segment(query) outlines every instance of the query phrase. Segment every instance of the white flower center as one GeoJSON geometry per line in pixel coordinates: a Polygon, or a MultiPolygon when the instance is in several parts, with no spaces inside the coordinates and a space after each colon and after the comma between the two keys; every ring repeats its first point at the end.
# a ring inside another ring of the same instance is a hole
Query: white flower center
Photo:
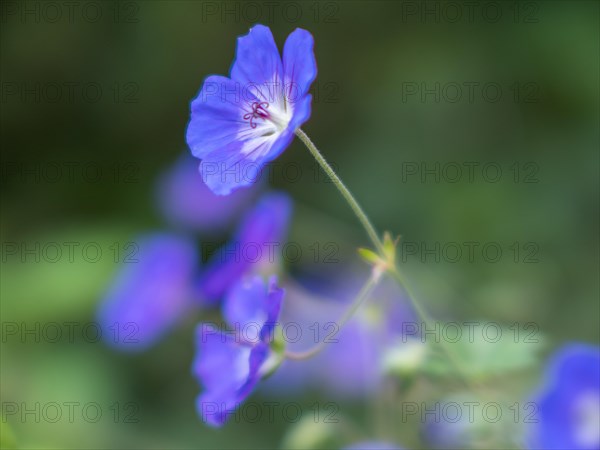
{"type": "Polygon", "coordinates": [[[240,119],[245,123],[239,130],[237,138],[245,143],[239,152],[251,160],[256,160],[267,154],[273,144],[287,128],[293,115],[293,104],[286,99],[281,84],[273,83],[266,83],[266,88],[253,90],[252,93],[255,97],[254,101],[245,104],[240,119]]]}
{"type": "Polygon", "coordinates": [[[279,134],[287,128],[292,116],[292,104],[286,98],[283,85],[276,80],[260,85],[255,85],[251,91],[256,101],[246,103],[243,113],[242,119],[247,122],[248,126],[244,130],[244,134],[248,137],[266,137],[279,134]]]}

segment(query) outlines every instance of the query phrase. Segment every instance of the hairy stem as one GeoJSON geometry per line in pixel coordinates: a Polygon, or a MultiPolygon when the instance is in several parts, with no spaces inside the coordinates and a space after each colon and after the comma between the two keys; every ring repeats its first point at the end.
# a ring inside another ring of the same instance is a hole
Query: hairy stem
{"type": "MultiPolygon", "coordinates": [[[[374,277],[370,277],[369,279],[361,289],[352,303],[342,316],[337,322],[338,330],[342,329],[346,323],[350,320],[357,310],[370,296],[377,283],[374,277]]],[[[286,350],[285,357],[293,360],[304,360],[316,355],[325,348],[326,340],[322,340],[311,349],[297,353],[286,350]]]]}
{"type": "MultiPolygon", "coordinates": [[[[354,197],[325,159],[310,139],[301,129],[297,129],[296,134],[306,146],[346,200],[365,229],[380,255],[384,257],[384,253],[383,244],[374,227],[354,197]]],[[[416,299],[412,290],[396,265],[389,267],[387,271],[404,290],[410,300],[415,311],[423,322],[425,323],[428,329],[433,325],[433,321],[428,313],[416,299]]],[[[467,387],[471,387],[471,381],[453,351],[449,349],[442,339],[440,345],[447,358],[454,367],[467,387]]],[[[319,344],[314,348],[302,354],[297,354],[285,355],[291,359],[304,359],[318,353],[323,345],[319,344]]],[[[360,293],[355,306],[348,311],[348,320],[364,299],[360,299],[360,293]]],[[[369,283],[363,289],[367,288],[369,283]]]]}
{"type": "Polygon", "coordinates": [[[309,150],[321,167],[330,178],[347,202],[365,229],[369,237],[379,252],[383,251],[383,245],[374,227],[361,207],[348,189],[310,139],[299,127],[296,132],[296,134],[309,150]]]}

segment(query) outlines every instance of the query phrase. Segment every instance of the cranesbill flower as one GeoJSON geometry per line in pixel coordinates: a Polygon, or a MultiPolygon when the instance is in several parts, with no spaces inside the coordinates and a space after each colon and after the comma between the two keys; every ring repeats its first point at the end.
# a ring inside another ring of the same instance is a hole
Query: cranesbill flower
{"type": "Polygon", "coordinates": [[[291,200],[287,194],[275,192],[263,194],[254,208],[245,215],[233,239],[215,252],[207,263],[206,267],[200,276],[198,283],[200,294],[208,303],[221,300],[229,287],[242,277],[249,273],[266,272],[270,275],[277,272],[276,267],[280,263],[292,210],[291,200]]]}
{"type": "Polygon", "coordinates": [[[157,187],[157,201],[159,210],[171,225],[180,228],[214,234],[221,232],[237,219],[246,207],[253,199],[257,193],[255,189],[244,189],[225,197],[215,195],[206,185],[198,173],[197,160],[186,152],[160,177],[157,187]]]}
{"type": "Polygon", "coordinates": [[[489,437],[506,427],[506,424],[486,420],[485,414],[471,414],[459,410],[461,414],[454,414],[449,411],[455,411],[456,405],[481,405],[481,399],[471,394],[462,392],[448,395],[436,402],[433,414],[425,414],[421,423],[422,436],[425,440],[427,448],[434,450],[475,449],[490,447],[489,437]]]}
{"type": "Polygon", "coordinates": [[[265,382],[265,390],[279,394],[312,389],[325,390],[330,397],[355,398],[374,394],[382,387],[386,369],[386,359],[389,349],[409,347],[412,340],[407,334],[405,325],[415,324],[415,316],[401,289],[389,279],[383,279],[373,293],[369,302],[365,303],[341,329],[337,322],[354,298],[368,275],[367,271],[344,266],[329,270],[321,268],[318,277],[303,275],[295,282],[289,278],[286,285],[287,299],[281,317],[282,333],[290,351],[303,352],[322,342],[326,345],[321,352],[305,361],[284,361],[276,373],[265,382]]]}
{"type": "Polygon", "coordinates": [[[105,296],[97,313],[97,317],[103,331],[103,337],[107,343],[123,350],[142,350],[155,343],[193,307],[192,290],[193,282],[199,259],[194,242],[178,235],[166,233],[156,233],[142,236],[134,241],[137,247],[132,247],[131,253],[126,256],[123,264],[105,296]]]}
{"type": "Polygon", "coordinates": [[[348,446],[343,449],[346,450],[403,450],[398,445],[387,442],[381,441],[365,441],[348,446]]]}
{"type": "Polygon", "coordinates": [[[229,292],[225,302],[225,317],[233,331],[221,332],[214,325],[200,324],[196,331],[197,352],[193,365],[192,372],[205,389],[197,400],[197,411],[203,421],[212,426],[222,426],[235,410],[251,393],[262,376],[273,370],[281,358],[271,347],[274,339],[274,330],[280,312],[284,291],[278,287],[274,278],[266,285],[262,278],[256,276],[252,278],[239,281],[229,292]],[[256,338],[247,335],[247,325],[251,323],[257,324],[260,329],[256,338]]]}
{"type": "Polygon", "coordinates": [[[205,81],[199,94],[191,103],[191,118],[188,126],[186,139],[193,155],[201,160],[200,171],[205,182],[214,193],[224,196],[236,188],[251,185],[266,163],[274,159],[286,149],[293,139],[295,131],[310,117],[312,96],[308,91],[317,74],[316,62],[313,51],[313,36],[305,30],[297,29],[287,38],[281,58],[270,28],[256,24],[247,35],[238,38],[236,55],[229,78],[222,76],[209,76],[205,81]]]}
{"type": "Polygon", "coordinates": [[[534,449],[556,449],[595,450],[600,449],[600,347],[585,344],[569,344],[560,349],[552,358],[547,369],[545,383],[532,403],[537,409],[528,437],[528,447],[534,449]]]}

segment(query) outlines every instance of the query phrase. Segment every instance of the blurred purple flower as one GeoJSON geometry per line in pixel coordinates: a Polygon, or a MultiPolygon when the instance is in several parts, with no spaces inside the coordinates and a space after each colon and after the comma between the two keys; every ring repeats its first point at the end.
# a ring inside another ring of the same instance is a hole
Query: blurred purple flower
{"type": "Polygon", "coordinates": [[[255,25],[247,35],[238,38],[236,55],[229,78],[222,76],[210,76],[204,81],[201,91],[191,105],[191,117],[187,130],[187,142],[194,156],[201,159],[200,169],[203,179],[212,191],[219,195],[228,195],[232,190],[253,184],[257,172],[283,152],[293,139],[295,131],[310,117],[312,96],[308,91],[317,74],[316,62],[313,51],[313,36],[303,29],[297,29],[289,35],[285,43],[282,60],[270,29],[262,25],[255,25]]]}
{"type": "Polygon", "coordinates": [[[481,404],[480,399],[468,393],[455,393],[445,397],[432,406],[432,414],[424,413],[424,420],[421,424],[422,435],[426,442],[427,448],[439,450],[470,449],[478,449],[490,444],[484,440],[498,430],[490,429],[498,423],[487,420],[484,414],[473,414],[457,409],[457,405],[466,405],[470,404],[477,405],[481,404]],[[454,415],[454,411],[459,411],[460,414],[454,415]]]}
{"type": "Polygon", "coordinates": [[[226,197],[216,195],[207,187],[198,171],[197,161],[187,153],[179,158],[161,177],[158,182],[157,199],[158,207],[170,224],[185,229],[209,233],[222,230],[230,225],[256,194],[255,189],[242,190],[226,197]]]}
{"type": "Polygon", "coordinates": [[[256,206],[245,215],[233,239],[215,252],[207,264],[199,279],[198,285],[201,297],[210,303],[218,302],[224,295],[229,287],[244,275],[250,272],[256,273],[262,271],[272,274],[277,270],[271,269],[280,263],[281,249],[284,244],[292,211],[292,205],[291,200],[287,194],[274,192],[265,194],[260,198],[256,206]]]}
{"type": "Polygon", "coordinates": [[[168,331],[194,304],[191,297],[192,280],[198,267],[198,256],[194,242],[177,235],[165,233],[146,234],[135,240],[138,251],[127,258],[111,285],[102,302],[97,313],[97,317],[103,331],[103,336],[106,342],[123,350],[142,350],[152,345],[168,331]]]}
{"type": "Polygon", "coordinates": [[[266,285],[262,278],[256,276],[248,280],[241,280],[229,291],[225,303],[224,314],[229,326],[237,331],[222,332],[212,325],[202,324],[197,327],[196,334],[197,353],[192,368],[193,374],[204,387],[204,391],[197,399],[197,411],[203,421],[212,426],[222,426],[235,410],[251,393],[265,372],[272,369],[268,363],[273,353],[270,346],[274,337],[274,329],[280,312],[284,291],[277,287],[275,277],[266,285]],[[246,330],[248,324],[258,324],[259,330],[257,339],[247,339],[247,334],[238,330],[246,330]]]}
{"type": "Polygon", "coordinates": [[[325,340],[325,349],[315,356],[305,361],[284,361],[279,369],[265,384],[265,389],[278,394],[285,394],[297,390],[316,388],[326,391],[328,395],[340,397],[359,397],[369,395],[381,387],[385,369],[384,363],[386,352],[395,345],[403,345],[403,339],[410,340],[403,333],[403,324],[416,319],[401,290],[390,280],[383,280],[373,293],[371,299],[362,306],[351,320],[341,329],[337,326],[337,321],[353,300],[368,276],[364,270],[362,278],[359,271],[346,267],[331,274],[325,270],[323,280],[311,281],[304,279],[302,285],[291,281],[285,285],[288,299],[282,312],[282,332],[289,350],[296,352],[304,351],[325,340]]]}
{"type": "Polygon", "coordinates": [[[528,447],[534,449],[557,449],[596,450],[600,449],[600,347],[587,344],[574,343],[565,346],[553,355],[547,368],[545,383],[535,397],[534,403],[537,407],[537,413],[533,419],[536,423],[531,426],[528,437],[528,447]]]}
{"type": "Polygon", "coordinates": [[[346,450],[404,450],[400,446],[388,442],[378,441],[365,441],[348,446],[343,449],[346,450]]]}

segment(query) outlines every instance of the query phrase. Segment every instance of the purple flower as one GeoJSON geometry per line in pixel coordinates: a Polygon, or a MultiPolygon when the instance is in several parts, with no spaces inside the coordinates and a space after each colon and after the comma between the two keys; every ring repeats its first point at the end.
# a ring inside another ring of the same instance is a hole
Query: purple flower
{"type": "Polygon", "coordinates": [[[364,441],[366,442],[357,443],[350,446],[345,447],[344,450],[403,450],[398,445],[387,442],[379,441],[364,441]]]}
{"type": "Polygon", "coordinates": [[[157,193],[157,203],[161,212],[172,225],[185,229],[203,232],[220,232],[231,224],[256,194],[255,189],[242,190],[226,197],[216,195],[206,186],[198,172],[197,161],[190,155],[186,153],[175,162],[159,179],[157,193]]]}
{"type": "Polygon", "coordinates": [[[249,211],[243,219],[233,240],[218,249],[208,262],[206,268],[201,275],[199,281],[200,294],[207,302],[215,302],[221,300],[229,287],[239,279],[251,271],[255,273],[268,268],[269,275],[273,273],[272,268],[279,264],[283,245],[284,245],[292,209],[291,199],[284,193],[269,193],[262,196],[253,210],[249,211]]]}
{"type": "Polygon", "coordinates": [[[276,158],[291,143],[295,131],[310,117],[312,96],[308,93],[310,86],[316,77],[317,69],[313,49],[313,36],[308,32],[299,28],[290,34],[285,43],[282,60],[269,27],[256,24],[247,35],[238,38],[236,56],[229,78],[221,76],[209,76],[205,81],[199,94],[191,103],[191,117],[187,130],[187,142],[194,156],[201,159],[200,171],[205,182],[212,191],[219,195],[227,195],[233,190],[253,183],[265,164],[276,158]]]}
{"type": "Polygon", "coordinates": [[[531,449],[559,449],[592,450],[600,449],[600,347],[577,343],[567,345],[554,354],[547,369],[545,383],[537,395],[533,403],[537,408],[537,413],[533,420],[537,422],[529,429],[528,444],[531,449]]]}
{"type": "Polygon", "coordinates": [[[347,267],[337,268],[332,274],[325,269],[321,270],[322,280],[310,281],[304,276],[301,284],[290,281],[286,288],[288,300],[282,312],[281,324],[283,336],[289,350],[295,352],[305,351],[324,341],[326,347],[317,355],[305,361],[284,361],[279,369],[266,383],[265,388],[273,393],[288,394],[293,390],[316,388],[326,391],[328,395],[340,398],[353,398],[366,396],[376,391],[382,386],[387,352],[392,348],[410,345],[411,339],[403,334],[404,324],[415,321],[414,315],[401,290],[392,280],[384,279],[374,291],[371,298],[356,312],[354,317],[341,329],[336,323],[353,300],[368,277],[368,271],[360,271],[347,267]]]}
{"type": "Polygon", "coordinates": [[[197,269],[198,257],[194,242],[177,235],[164,233],[145,235],[136,240],[137,251],[128,256],[109,289],[99,308],[97,315],[106,342],[124,350],[142,350],[152,345],[170,329],[193,305],[191,294],[192,279],[197,269]]]}
{"type": "Polygon", "coordinates": [[[432,413],[426,413],[427,409],[423,408],[424,420],[421,424],[422,435],[426,442],[427,448],[439,450],[470,449],[484,448],[487,438],[499,429],[498,425],[504,426],[504,424],[486,420],[486,413],[476,414],[471,414],[460,409],[460,405],[480,405],[479,398],[467,393],[459,393],[447,396],[439,400],[431,408],[432,413]]]}
{"type": "Polygon", "coordinates": [[[225,301],[224,314],[229,326],[237,331],[221,332],[214,325],[200,324],[196,331],[197,353],[192,367],[193,374],[204,387],[204,391],[197,399],[197,412],[207,424],[214,426],[222,426],[235,410],[251,393],[262,376],[274,368],[268,363],[277,359],[271,348],[276,322],[280,312],[284,291],[277,287],[274,277],[267,286],[260,277],[256,276],[250,279],[239,281],[229,292],[225,301]],[[247,334],[249,324],[256,324],[259,328],[256,338],[247,334]]]}

